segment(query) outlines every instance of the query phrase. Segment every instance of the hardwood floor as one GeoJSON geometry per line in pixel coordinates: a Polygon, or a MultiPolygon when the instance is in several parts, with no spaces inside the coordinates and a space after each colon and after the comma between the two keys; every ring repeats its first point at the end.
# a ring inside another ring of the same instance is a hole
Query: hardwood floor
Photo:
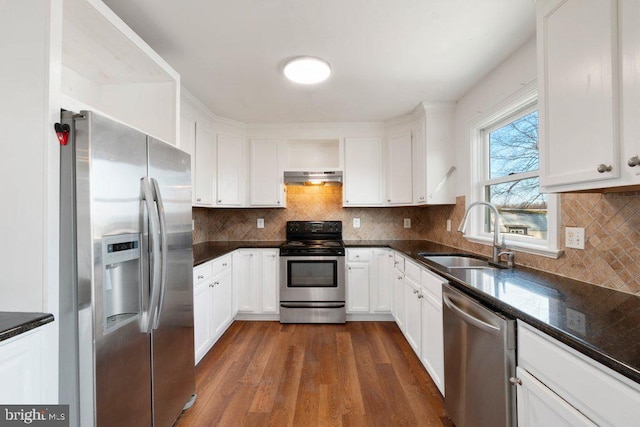
{"type": "Polygon", "coordinates": [[[196,368],[196,390],[198,397],[194,406],[177,421],[176,426],[319,426],[452,426],[451,421],[444,411],[442,397],[394,322],[349,322],[345,325],[282,325],[276,322],[252,322],[236,321],[196,368]]]}

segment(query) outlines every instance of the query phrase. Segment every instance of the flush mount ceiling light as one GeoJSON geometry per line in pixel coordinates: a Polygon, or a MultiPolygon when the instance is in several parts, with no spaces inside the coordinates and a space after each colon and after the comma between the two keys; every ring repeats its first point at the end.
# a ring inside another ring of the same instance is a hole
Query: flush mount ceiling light
{"type": "Polygon", "coordinates": [[[327,61],[320,58],[305,56],[303,57],[298,57],[288,61],[284,68],[284,74],[291,81],[302,84],[315,84],[326,80],[331,75],[331,69],[327,61]]]}

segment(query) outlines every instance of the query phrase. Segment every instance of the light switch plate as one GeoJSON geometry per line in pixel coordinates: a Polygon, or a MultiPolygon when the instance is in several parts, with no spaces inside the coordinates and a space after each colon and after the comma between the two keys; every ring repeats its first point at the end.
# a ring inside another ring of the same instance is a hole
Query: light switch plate
{"type": "Polygon", "coordinates": [[[360,228],[360,218],[353,218],[353,228],[360,228]]]}
{"type": "Polygon", "coordinates": [[[409,218],[404,218],[404,228],[411,228],[411,219],[409,218]]]}
{"type": "Polygon", "coordinates": [[[262,218],[258,218],[257,221],[257,228],[262,229],[260,228],[264,228],[264,219],[262,218]]]}
{"type": "Polygon", "coordinates": [[[584,228],[576,227],[566,227],[565,232],[565,247],[570,248],[580,249],[584,250],[585,246],[585,232],[584,228]]]}

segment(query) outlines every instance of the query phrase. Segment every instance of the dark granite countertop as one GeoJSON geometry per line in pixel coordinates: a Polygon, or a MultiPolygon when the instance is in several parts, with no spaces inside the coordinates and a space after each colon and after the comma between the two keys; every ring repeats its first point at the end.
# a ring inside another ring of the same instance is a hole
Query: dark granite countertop
{"type": "MultiPolygon", "coordinates": [[[[345,240],[346,248],[388,247],[402,253],[449,280],[454,286],[481,301],[486,305],[511,317],[520,319],[632,380],[640,384],[640,297],[610,289],[604,288],[556,275],[520,266],[510,269],[486,270],[459,270],[448,273],[420,261],[417,256],[419,252],[446,253],[470,253],[465,251],[423,240],[345,240]],[[584,317],[584,330],[568,321],[569,316],[584,317]]],[[[194,246],[194,257],[197,265],[239,248],[278,247],[283,242],[243,241],[239,242],[209,242],[194,246]]]]}
{"type": "Polygon", "coordinates": [[[194,266],[196,266],[234,251],[234,250],[242,248],[277,248],[285,241],[210,241],[193,245],[194,266]]]}
{"type": "Polygon", "coordinates": [[[51,322],[54,320],[53,315],[46,313],[11,312],[10,312],[0,312],[0,341],[6,340],[30,330],[51,322]]]}

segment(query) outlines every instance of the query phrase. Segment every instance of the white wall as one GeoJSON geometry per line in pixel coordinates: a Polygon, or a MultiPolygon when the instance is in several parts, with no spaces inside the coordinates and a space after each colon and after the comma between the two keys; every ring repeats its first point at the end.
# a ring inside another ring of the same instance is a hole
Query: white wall
{"type": "Polygon", "coordinates": [[[455,117],[455,133],[456,160],[458,174],[456,184],[456,194],[469,196],[471,184],[470,179],[470,155],[471,149],[470,145],[469,130],[470,123],[487,111],[492,109],[524,86],[536,80],[537,65],[535,36],[527,42],[479,82],[457,102],[455,117]]]}

